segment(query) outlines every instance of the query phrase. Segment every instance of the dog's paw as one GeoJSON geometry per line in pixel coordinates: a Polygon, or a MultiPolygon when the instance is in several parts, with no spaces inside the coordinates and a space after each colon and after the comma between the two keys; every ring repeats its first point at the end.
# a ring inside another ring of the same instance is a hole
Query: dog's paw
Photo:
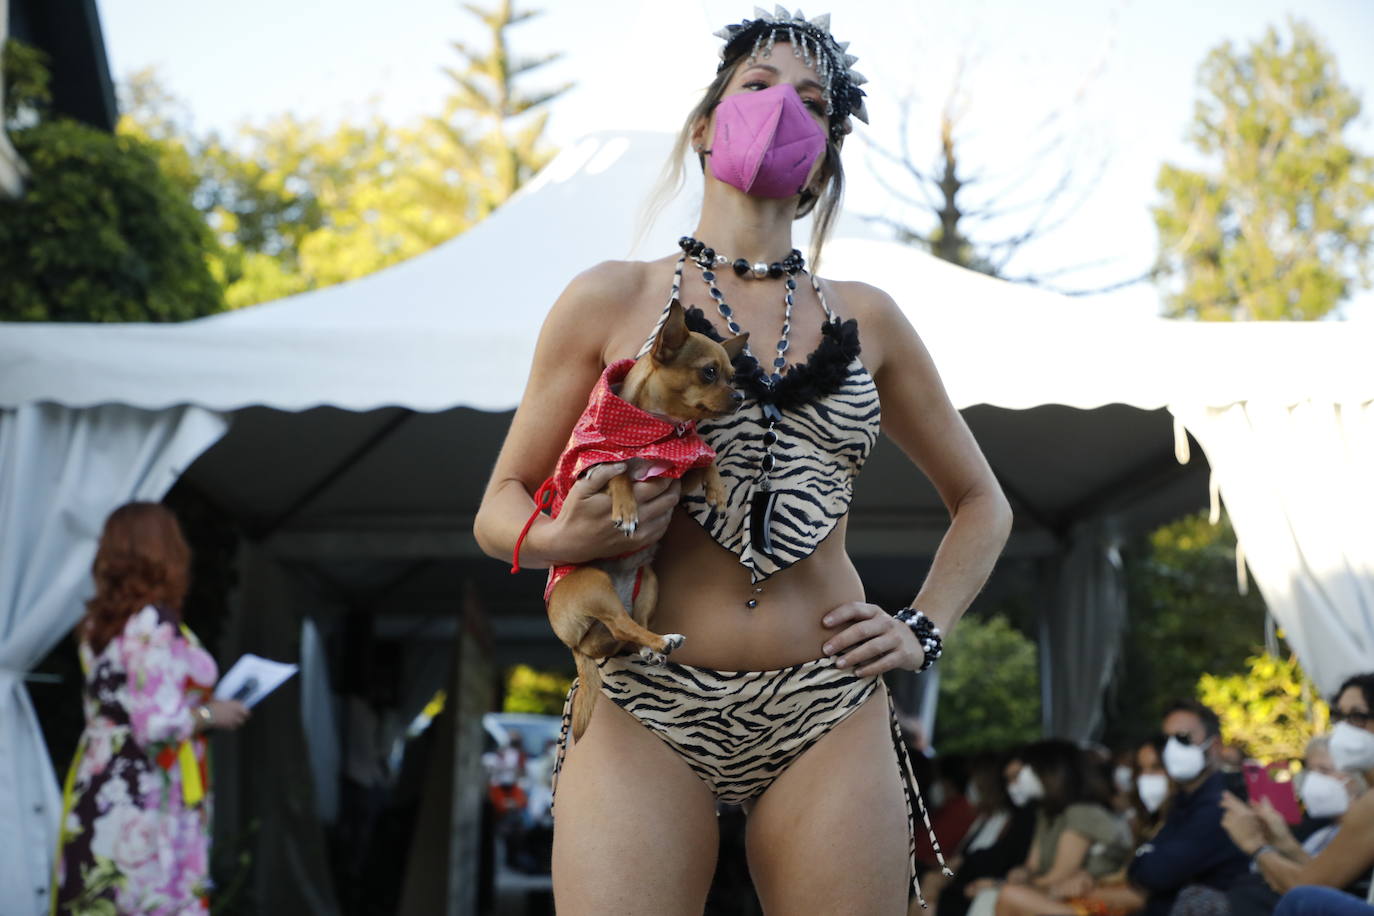
{"type": "Polygon", "coordinates": [[[685,636],[678,634],[667,634],[663,636],[665,645],[664,652],[669,653],[681,647],[685,642],[685,636]]]}
{"type": "Polygon", "coordinates": [[[719,509],[725,506],[727,498],[725,488],[719,481],[706,484],[704,490],[705,502],[714,509],[719,509]]]}
{"type": "Polygon", "coordinates": [[[639,652],[640,656],[651,665],[657,666],[665,664],[667,660],[667,656],[648,647],[642,647],[639,652]]]}
{"type": "Polygon", "coordinates": [[[638,518],[622,518],[613,519],[613,527],[620,531],[627,537],[633,537],[637,529],[638,523],[638,518]]]}

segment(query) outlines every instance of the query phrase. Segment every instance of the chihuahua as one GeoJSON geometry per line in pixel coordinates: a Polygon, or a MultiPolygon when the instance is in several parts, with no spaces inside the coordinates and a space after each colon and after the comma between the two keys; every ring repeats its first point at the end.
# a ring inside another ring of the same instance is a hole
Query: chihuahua
{"type": "MultiPolygon", "coordinates": [[[[638,416],[662,438],[611,458],[600,441],[596,459],[625,461],[626,470],[609,480],[606,488],[611,500],[611,523],[628,537],[638,529],[638,508],[632,489],[635,480],[656,476],[681,477],[684,492],[703,489],[706,502],[714,508],[724,505],[725,490],[711,450],[695,432],[695,421],[730,414],[744,397],[732,387],[732,360],[745,348],[747,333],[720,343],[688,329],[682,307],[674,302],[649,352],[632,363],[620,384],[619,391],[610,393],[639,411],[616,405],[614,439],[642,441],[622,430],[638,416]]],[[[657,665],[686,640],[681,634],[659,635],[648,628],[657,601],[657,582],[650,565],[656,545],[552,573],[546,597],[548,614],[555,634],[573,651],[581,685],[574,702],[572,731],[575,739],[584,732],[600,685],[600,673],[593,659],[616,655],[628,644],[638,646],[641,656],[657,665]]],[[[606,414],[597,410],[600,383],[559,464],[561,473],[575,444],[593,435],[590,418],[606,414]]],[[[603,380],[603,385],[618,368],[611,366],[603,380]]]]}

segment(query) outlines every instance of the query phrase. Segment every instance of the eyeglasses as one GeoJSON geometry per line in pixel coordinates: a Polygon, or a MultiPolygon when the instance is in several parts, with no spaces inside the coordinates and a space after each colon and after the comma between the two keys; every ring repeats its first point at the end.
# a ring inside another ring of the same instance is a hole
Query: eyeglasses
{"type": "MultiPolygon", "coordinates": [[[[1165,736],[1166,740],[1170,738],[1175,739],[1181,744],[1185,746],[1193,746],[1195,743],[1190,733],[1185,731],[1170,734],[1165,736]]],[[[1209,739],[1205,739],[1197,746],[1205,746],[1209,739]]]]}
{"type": "Polygon", "coordinates": [[[1339,710],[1333,709],[1330,714],[1331,723],[1335,724],[1346,722],[1358,728],[1368,728],[1374,721],[1374,714],[1364,711],[1343,712],[1339,710]]]}

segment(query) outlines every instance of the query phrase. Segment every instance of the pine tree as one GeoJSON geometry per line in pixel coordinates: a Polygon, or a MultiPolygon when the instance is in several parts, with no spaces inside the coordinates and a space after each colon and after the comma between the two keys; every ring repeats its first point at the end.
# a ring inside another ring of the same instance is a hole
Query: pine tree
{"type": "Polygon", "coordinates": [[[1167,315],[1212,320],[1263,319],[1316,319],[1334,311],[1360,285],[1370,284],[1374,220],[1374,159],[1355,149],[1345,132],[1360,113],[1361,101],[1340,79],[1335,59],[1309,27],[1293,20],[1287,40],[1273,27],[1242,52],[1228,42],[1211,51],[1198,72],[1201,91],[1189,137],[1195,148],[1214,163],[1210,169],[1194,171],[1170,164],[1162,166],[1156,186],[1164,198],[1153,210],[1160,241],[1160,267],[1167,315]]]}
{"type": "Polygon", "coordinates": [[[468,186],[481,189],[474,216],[478,220],[501,204],[551,159],[553,152],[542,143],[548,117],[547,104],[562,95],[572,84],[528,93],[515,86],[519,78],[562,57],[558,53],[516,58],[511,50],[508,38],[509,29],[538,15],[540,11],[515,9],[512,0],[502,0],[490,10],[469,3],[463,7],[483,22],[489,33],[489,45],[483,50],[459,41],[451,43],[463,62],[462,68],[444,68],[456,86],[445,103],[444,116],[431,122],[436,131],[435,157],[452,162],[468,186]]]}

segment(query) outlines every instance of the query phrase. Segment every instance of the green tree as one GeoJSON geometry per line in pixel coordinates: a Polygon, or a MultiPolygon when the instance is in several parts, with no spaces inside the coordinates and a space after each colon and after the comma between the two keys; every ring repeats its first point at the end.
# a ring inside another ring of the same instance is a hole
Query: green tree
{"type": "Polygon", "coordinates": [[[1227,518],[1213,526],[1204,511],[1161,527],[1123,550],[1130,615],[1122,648],[1121,667],[1109,712],[1105,738],[1110,744],[1132,740],[1157,729],[1165,706],[1172,700],[1193,695],[1199,678],[1208,673],[1226,677],[1245,671],[1245,659],[1263,646],[1265,607],[1257,592],[1241,595],[1236,584],[1236,538],[1227,518]]]}
{"type": "Polygon", "coordinates": [[[967,753],[1022,744],[1039,738],[1041,727],[1040,696],[1036,645],[1001,616],[987,618],[965,617],[950,634],[945,655],[941,659],[940,703],[934,745],[943,753],[967,753]]]}
{"type": "Polygon", "coordinates": [[[46,66],[40,54],[10,41],[4,53],[5,84],[13,88],[5,109],[5,126],[30,172],[25,192],[14,200],[0,200],[0,320],[43,321],[176,321],[222,310],[224,299],[207,260],[215,252],[215,240],[179,185],[160,172],[157,151],[138,138],[112,135],[75,121],[51,116],[48,104],[46,66]]]}
{"type": "Polygon", "coordinates": [[[213,266],[232,308],[252,304],[362,276],[426,250],[467,228],[466,207],[422,180],[431,167],[410,130],[392,127],[377,118],[325,128],[320,123],[282,114],[261,125],[244,125],[228,140],[214,133],[200,138],[191,129],[178,100],[161,87],[152,73],[135,73],[124,88],[126,111],[119,132],[145,139],[159,150],[163,169],[187,190],[221,243],[222,253],[213,266]]]}
{"type": "Polygon", "coordinates": [[[1197,683],[1198,699],[1217,712],[1221,720],[1224,741],[1241,744],[1250,756],[1265,762],[1299,759],[1303,757],[1306,745],[1311,738],[1327,731],[1330,710],[1293,655],[1284,660],[1263,652],[1246,660],[1246,670],[1229,676],[1203,675],[1197,683]]]}
{"type": "Polygon", "coordinates": [[[517,89],[516,79],[557,57],[513,61],[506,31],[535,13],[514,11],[507,1],[491,11],[468,5],[490,30],[490,48],[482,52],[456,42],[465,67],[449,71],[457,87],[444,104],[443,115],[398,127],[375,117],[329,126],[283,114],[259,125],[244,125],[228,137],[196,134],[182,105],[147,70],[133,75],[121,89],[126,112],[119,129],[158,148],[164,170],[191,196],[218,238],[222,250],[211,265],[231,307],[240,307],[360,277],[421,253],[469,228],[502,202],[550,159],[551,151],[542,144],[548,103],[567,87],[527,95],[517,89]]]}
{"type": "Polygon", "coordinates": [[[527,94],[515,85],[519,78],[560,58],[561,54],[516,58],[509,45],[508,30],[540,14],[535,10],[516,10],[512,0],[502,0],[491,10],[470,3],[463,7],[482,21],[488,32],[488,46],[481,50],[459,41],[452,44],[462,61],[462,68],[444,68],[456,86],[445,102],[443,117],[431,120],[429,137],[435,158],[456,167],[468,187],[480,189],[473,218],[478,220],[501,204],[550,160],[554,152],[542,142],[548,118],[548,104],[572,87],[568,84],[527,94]]]}
{"type": "Polygon", "coordinates": [[[51,103],[50,76],[46,57],[40,50],[10,38],[0,48],[0,65],[3,69],[3,118],[6,131],[20,130],[34,124],[47,115],[51,103]]]}
{"type": "Polygon", "coordinates": [[[1260,319],[1316,319],[1334,311],[1358,286],[1370,284],[1374,194],[1374,159],[1356,149],[1345,132],[1361,112],[1360,99],[1341,81],[1334,57],[1307,25],[1291,20],[1287,39],[1272,27],[1243,51],[1227,42],[1211,51],[1199,70],[1200,92],[1188,139],[1212,164],[1208,170],[1192,170],[1171,164],[1162,166],[1156,185],[1163,198],[1153,211],[1160,243],[1159,274],[1167,315],[1215,320],[1260,319]]]}
{"type": "Polygon", "coordinates": [[[503,707],[504,712],[561,715],[572,678],[556,672],[540,671],[522,663],[510,669],[507,676],[505,699],[503,707]]]}

